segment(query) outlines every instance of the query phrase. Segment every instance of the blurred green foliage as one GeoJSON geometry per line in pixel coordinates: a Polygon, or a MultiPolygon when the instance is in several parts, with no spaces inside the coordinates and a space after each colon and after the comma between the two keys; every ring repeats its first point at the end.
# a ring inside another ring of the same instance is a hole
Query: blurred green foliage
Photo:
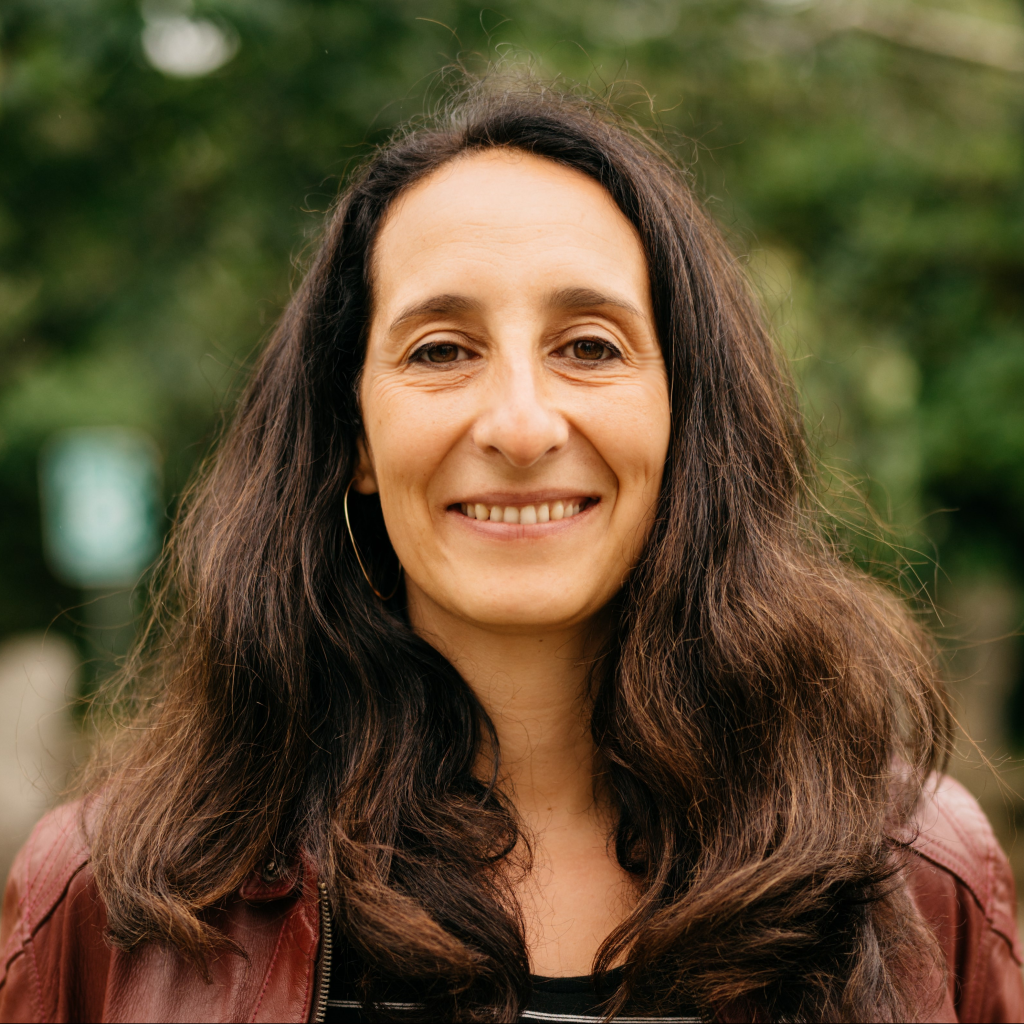
{"type": "Polygon", "coordinates": [[[4,0],[0,17],[0,634],[43,625],[80,598],[50,576],[41,553],[36,468],[39,447],[56,428],[118,423],[146,429],[163,448],[169,507],[216,430],[223,403],[286,300],[300,257],[350,165],[397,123],[438,99],[454,61],[532,60],[541,72],[609,94],[678,149],[768,301],[782,340],[794,357],[813,433],[832,466],[864,481],[874,503],[907,542],[955,573],[996,572],[1019,584],[1024,577],[1024,8],[1015,0],[515,0],[497,9],[451,0],[157,0],[4,0]],[[144,16],[207,18],[238,51],[221,68],[191,79],[161,73],[143,49],[144,16]]]}

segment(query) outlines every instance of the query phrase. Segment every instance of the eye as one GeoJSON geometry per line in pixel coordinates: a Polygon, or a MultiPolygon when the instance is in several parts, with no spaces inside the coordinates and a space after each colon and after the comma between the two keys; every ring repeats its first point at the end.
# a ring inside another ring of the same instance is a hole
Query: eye
{"type": "Polygon", "coordinates": [[[601,340],[589,338],[582,338],[570,344],[567,348],[571,350],[572,357],[578,360],[594,362],[608,360],[618,355],[617,351],[609,344],[601,340]]]}
{"type": "Polygon", "coordinates": [[[411,361],[427,362],[437,364],[450,363],[467,359],[470,355],[461,346],[450,342],[441,342],[426,345],[415,351],[410,358],[411,361]]]}

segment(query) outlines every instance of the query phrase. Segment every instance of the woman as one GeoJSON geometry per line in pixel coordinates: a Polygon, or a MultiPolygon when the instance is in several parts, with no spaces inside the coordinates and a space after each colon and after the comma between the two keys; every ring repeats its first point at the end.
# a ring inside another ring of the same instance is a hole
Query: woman
{"type": "Polygon", "coordinates": [[[814,523],[807,483],[811,470],[791,389],[732,256],[671,163],[641,136],[585,102],[528,85],[493,82],[471,88],[435,125],[408,130],[378,152],[334,208],[310,270],[269,344],[226,439],[191,495],[168,548],[153,624],[126,673],[131,714],[87,783],[90,796],[45,818],[13,868],[4,913],[4,1020],[600,1020],[1019,1020],[1024,1009],[1011,875],[982,814],[963,790],[939,775],[951,734],[930,643],[895,598],[839,560],[814,523]]]}

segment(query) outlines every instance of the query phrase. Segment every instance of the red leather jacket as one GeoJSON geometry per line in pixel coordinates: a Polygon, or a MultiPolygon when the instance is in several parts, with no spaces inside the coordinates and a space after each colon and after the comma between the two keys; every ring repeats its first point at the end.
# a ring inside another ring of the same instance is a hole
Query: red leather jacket
{"type": "MultiPolygon", "coordinates": [[[[72,804],[53,811],[40,822],[15,862],[7,885],[0,936],[0,1021],[305,1021],[319,1018],[326,992],[320,984],[331,955],[329,924],[321,936],[320,893],[311,869],[268,885],[255,873],[213,920],[246,951],[247,958],[226,954],[213,961],[209,985],[174,952],[154,945],[129,954],[111,948],[103,938],[107,918],[91,872],[89,851],[79,828],[79,805],[72,804]]],[[[948,967],[924,985],[920,1019],[931,1021],[1014,1022],[1024,1021],[1024,999],[1013,880],[1007,863],[977,802],[958,784],[946,778],[923,802],[919,815],[920,831],[905,875],[916,905],[935,933],[948,967]]]]}

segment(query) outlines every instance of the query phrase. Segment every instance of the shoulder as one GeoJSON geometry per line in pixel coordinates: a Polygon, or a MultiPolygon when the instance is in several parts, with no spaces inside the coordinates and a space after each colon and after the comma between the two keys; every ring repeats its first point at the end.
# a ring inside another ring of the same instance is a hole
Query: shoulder
{"type": "Polygon", "coordinates": [[[947,1004],[957,1020],[1004,1021],[1024,1019],[1024,985],[1021,974],[1022,953],[1017,928],[1015,887],[1011,868],[981,807],[962,785],[945,776],[934,776],[927,783],[916,811],[905,876],[911,898],[942,951],[946,974],[947,1004]]]}
{"type": "Polygon", "coordinates": [[[102,986],[111,952],[104,939],[106,912],[92,876],[85,824],[89,805],[79,801],[52,810],[37,825],[16,858],[7,880],[0,931],[0,1020],[75,1019],[69,999],[80,1005],[102,1005],[102,986]],[[71,959],[91,966],[72,994],[53,980],[64,977],[66,964],[71,959]]]}
{"type": "Polygon", "coordinates": [[[934,776],[926,785],[915,816],[916,835],[911,844],[913,852],[929,864],[954,878],[967,890],[991,928],[1002,936],[1011,949],[1015,960],[1023,960],[1016,922],[1016,898],[1014,881],[1009,863],[994,835],[991,825],[975,798],[959,783],[947,776],[934,776]]]}
{"type": "Polygon", "coordinates": [[[3,912],[3,935],[0,946],[5,955],[12,937],[11,926],[16,920],[22,929],[34,930],[50,913],[67,892],[70,883],[89,863],[89,850],[85,832],[85,805],[81,800],[56,808],[42,818],[17,856],[9,874],[3,912]]]}
{"type": "Polygon", "coordinates": [[[14,862],[7,884],[0,935],[0,1021],[163,1020],[200,1021],[216,1020],[307,1021],[315,985],[315,969],[320,937],[320,901],[315,864],[304,859],[270,883],[255,870],[235,894],[208,911],[208,922],[222,931],[241,956],[217,956],[209,964],[211,983],[174,949],[154,941],[128,953],[107,943],[107,910],[94,876],[88,837],[97,803],[88,799],[57,808],[41,820],[14,862]]]}

